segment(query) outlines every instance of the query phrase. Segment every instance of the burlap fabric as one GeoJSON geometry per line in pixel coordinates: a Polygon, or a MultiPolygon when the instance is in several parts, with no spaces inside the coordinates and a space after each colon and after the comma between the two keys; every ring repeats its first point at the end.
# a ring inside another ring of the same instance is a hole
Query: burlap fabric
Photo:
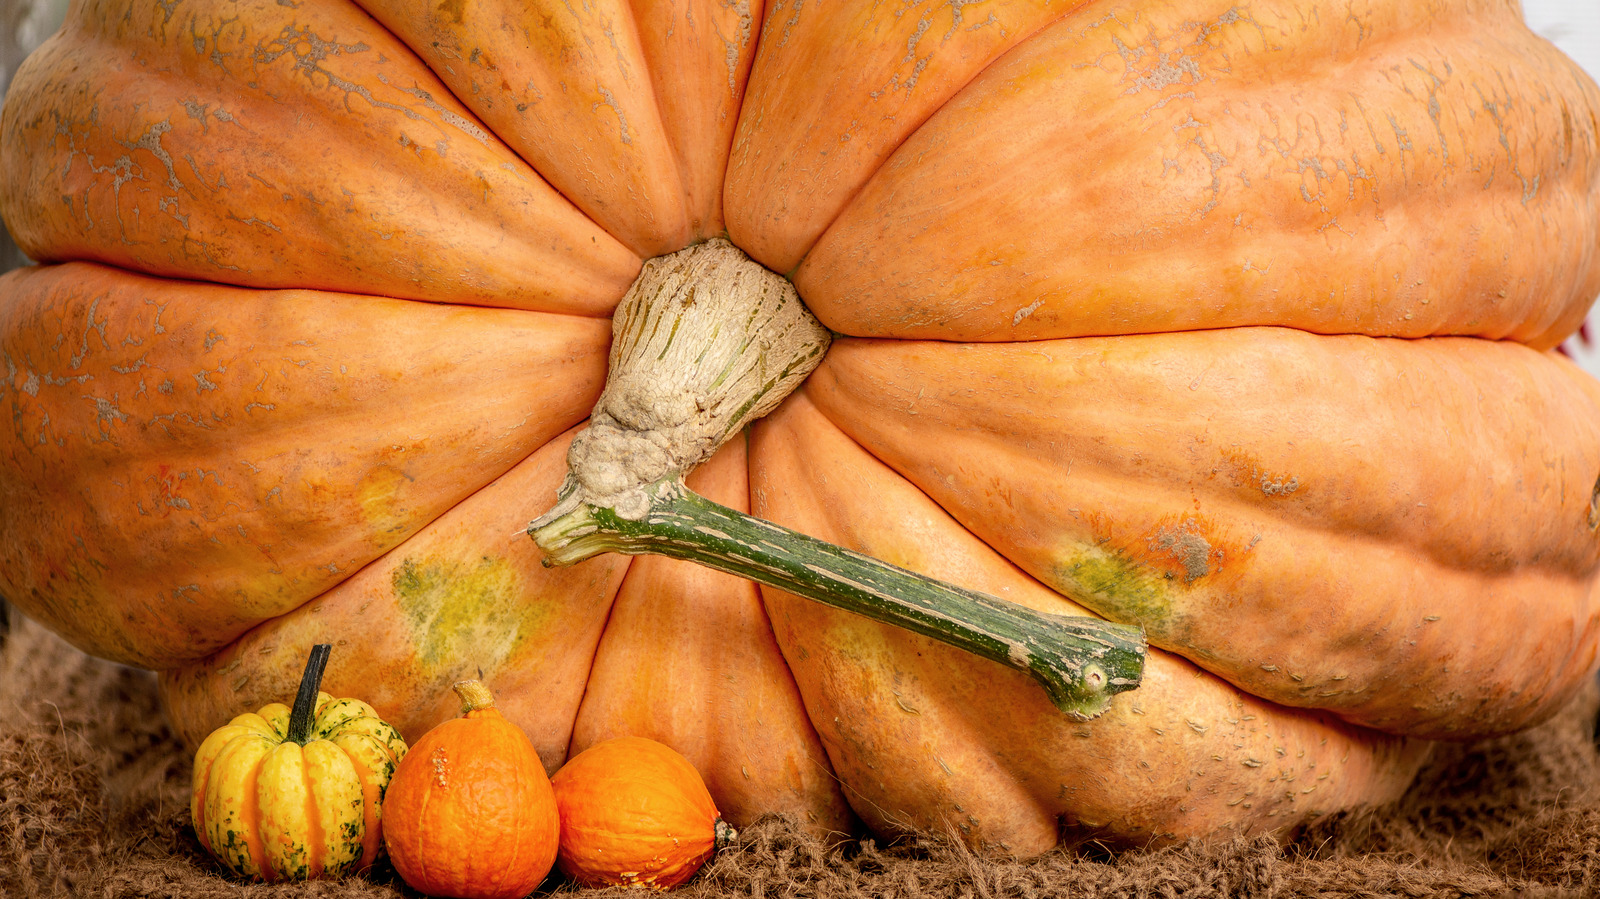
{"type": "MultiPolygon", "coordinates": [[[[772,819],[757,822],[678,894],[686,899],[729,896],[804,897],[1317,897],[1600,896],[1600,757],[1593,738],[1600,691],[1591,687],[1559,718],[1527,734],[1474,744],[1443,746],[1406,798],[1395,806],[1329,819],[1282,842],[1267,838],[1114,854],[1091,846],[1022,862],[976,857],[954,841],[934,838],[888,845],[868,840],[828,848],[772,819]]],[[[190,760],[162,722],[153,676],[88,658],[14,612],[0,648],[0,897],[379,897],[414,896],[387,867],[362,880],[272,886],[241,883],[223,874],[201,849],[188,826],[187,793],[190,760]]],[[[574,891],[553,877],[540,893],[574,891]]]]}

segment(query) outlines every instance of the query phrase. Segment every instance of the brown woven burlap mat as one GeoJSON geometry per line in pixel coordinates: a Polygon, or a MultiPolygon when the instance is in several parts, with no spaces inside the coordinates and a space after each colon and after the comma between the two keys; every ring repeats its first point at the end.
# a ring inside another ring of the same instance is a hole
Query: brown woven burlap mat
{"type": "MultiPolygon", "coordinates": [[[[1600,691],[1590,688],[1561,717],[1527,734],[1475,744],[1443,746],[1406,799],[1393,807],[1327,820],[1283,843],[1266,838],[1134,852],[1059,851],[1025,862],[975,857],[958,843],[935,839],[888,845],[866,840],[829,848],[771,819],[757,822],[678,894],[686,899],[730,896],[789,897],[1139,897],[1600,896],[1600,757],[1592,739],[1600,691]]],[[[200,848],[188,826],[187,793],[190,759],[162,723],[153,676],[88,658],[12,611],[8,635],[0,629],[0,897],[379,897],[414,896],[386,867],[361,880],[269,886],[242,883],[225,876],[200,848]]],[[[554,878],[540,892],[573,892],[554,878]]]]}

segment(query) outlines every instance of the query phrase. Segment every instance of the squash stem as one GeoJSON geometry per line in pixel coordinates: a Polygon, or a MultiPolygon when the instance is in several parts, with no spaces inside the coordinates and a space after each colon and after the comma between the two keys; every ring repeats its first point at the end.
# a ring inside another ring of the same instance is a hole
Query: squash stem
{"type": "Polygon", "coordinates": [[[312,648],[300,682],[295,701],[290,715],[286,740],[305,745],[309,739],[320,689],[320,685],[331,650],[331,644],[316,644],[312,648]]]}
{"type": "Polygon", "coordinates": [[[713,854],[721,851],[735,842],[738,836],[738,830],[719,816],[714,822],[714,831],[713,854]]]}
{"type": "Polygon", "coordinates": [[[495,708],[496,704],[492,692],[479,680],[464,680],[454,684],[452,688],[462,702],[460,714],[465,715],[470,712],[485,709],[495,708]]]}
{"type": "Polygon", "coordinates": [[[1032,675],[1061,712],[1080,720],[1096,717],[1108,707],[1111,695],[1139,686],[1146,646],[1141,629],[1090,617],[1047,614],[986,594],[957,587],[811,537],[714,503],[690,490],[673,474],[643,488],[650,506],[636,521],[610,508],[585,502],[562,504],[529,526],[529,533],[547,555],[545,565],[569,565],[601,553],[654,554],[688,560],[927,636],[1032,675]]]}

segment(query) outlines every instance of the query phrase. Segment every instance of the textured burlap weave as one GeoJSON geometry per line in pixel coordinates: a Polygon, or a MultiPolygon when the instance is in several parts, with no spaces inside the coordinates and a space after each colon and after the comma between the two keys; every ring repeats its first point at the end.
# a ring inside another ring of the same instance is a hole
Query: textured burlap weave
{"type": "MultiPolygon", "coordinates": [[[[686,899],[729,896],[774,898],[831,897],[1304,897],[1600,896],[1600,757],[1592,739],[1600,691],[1591,688],[1557,719],[1524,735],[1469,745],[1442,747],[1408,796],[1395,806],[1323,822],[1283,843],[1266,838],[1138,852],[1061,851],[1025,862],[978,858],[947,839],[886,846],[866,840],[830,849],[770,819],[753,824],[691,884],[676,893],[686,899]]],[[[368,879],[276,886],[244,884],[224,876],[200,848],[187,824],[188,757],[163,725],[152,676],[90,659],[14,613],[0,649],[0,897],[364,897],[415,896],[385,867],[368,879]]],[[[572,892],[554,878],[540,892],[572,892]]]]}

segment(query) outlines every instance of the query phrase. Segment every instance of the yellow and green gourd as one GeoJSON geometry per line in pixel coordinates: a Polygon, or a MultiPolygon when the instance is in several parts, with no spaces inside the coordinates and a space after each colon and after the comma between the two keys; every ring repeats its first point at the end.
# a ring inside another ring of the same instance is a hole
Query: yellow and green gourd
{"type": "Polygon", "coordinates": [[[267,881],[334,878],[369,868],[382,847],[381,806],[385,788],[407,747],[400,735],[363,700],[333,697],[318,690],[331,646],[321,643],[312,650],[293,708],[277,702],[238,716],[206,737],[195,754],[191,816],[199,842],[237,875],[267,881]]]}

